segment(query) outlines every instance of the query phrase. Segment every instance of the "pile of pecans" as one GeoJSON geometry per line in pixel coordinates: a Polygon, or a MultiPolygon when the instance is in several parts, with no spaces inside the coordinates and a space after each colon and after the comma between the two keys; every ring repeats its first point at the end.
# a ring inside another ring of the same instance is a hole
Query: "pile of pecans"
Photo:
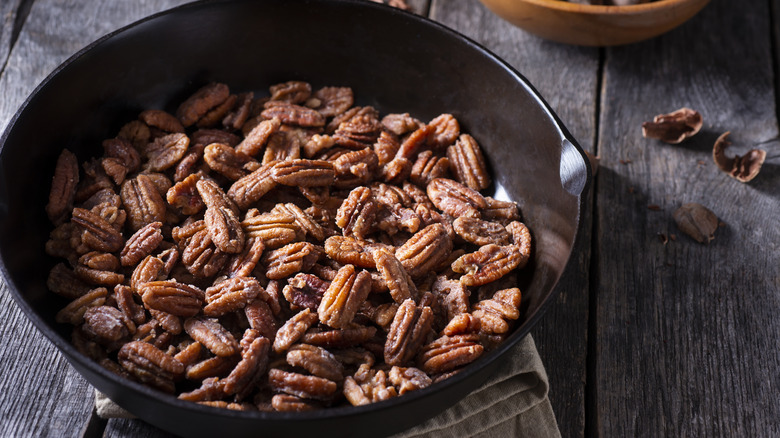
{"type": "Polygon", "coordinates": [[[190,401],[234,409],[299,411],[346,404],[361,405],[401,395],[451,376],[505,339],[518,316],[522,292],[517,288],[517,270],[527,264],[532,240],[514,202],[501,201],[479,194],[492,183],[480,147],[451,114],[443,114],[425,124],[405,113],[382,116],[373,107],[355,107],[351,88],[325,87],[313,92],[309,83],[293,81],[270,86],[270,96],[256,98],[252,92],[233,94],[224,83],[207,84],[181,104],[175,114],[149,109],[122,127],[117,136],[103,142],[104,155],[82,163],[67,149],[58,158],[46,212],[55,226],[45,247],[48,254],[65,260],[51,269],[47,284],[53,292],[71,301],[56,315],[57,322],[73,325],[72,341],[77,349],[113,372],[190,401]]]}

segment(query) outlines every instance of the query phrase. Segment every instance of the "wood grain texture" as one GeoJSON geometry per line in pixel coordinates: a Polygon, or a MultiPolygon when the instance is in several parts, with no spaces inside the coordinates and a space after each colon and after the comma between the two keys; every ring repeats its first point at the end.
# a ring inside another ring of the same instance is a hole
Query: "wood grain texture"
{"type": "MultiPolygon", "coordinates": [[[[513,66],[533,84],[548,102],[583,148],[592,151],[595,136],[596,102],[599,57],[597,49],[568,46],[547,41],[516,28],[494,15],[477,1],[460,1],[436,0],[432,2],[431,17],[479,42],[513,66]]],[[[579,244],[568,270],[559,283],[559,293],[541,322],[532,332],[549,377],[550,387],[549,395],[563,437],[584,436],[587,341],[591,215],[590,210],[591,198],[588,194],[586,201],[587,208],[582,214],[585,222],[579,244]]]]}
{"type": "Polygon", "coordinates": [[[11,49],[17,17],[17,12],[24,0],[5,0],[0,3],[0,73],[2,73],[11,49]]]}
{"type": "MultiPolygon", "coordinates": [[[[2,412],[0,424],[0,436],[78,436],[84,429],[94,405],[92,387],[76,373],[51,344],[29,323],[13,301],[4,284],[0,290],[0,335],[4,341],[0,346],[0,408],[2,412]]],[[[0,78],[0,124],[4,128],[8,120],[31,91],[46,75],[69,56],[90,42],[108,32],[152,13],[185,2],[180,0],[163,0],[139,2],[115,2],[107,1],[100,3],[75,1],[39,0],[33,6],[8,60],[7,67],[0,78]]]]}
{"type": "Polygon", "coordinates": [[[780,318],[780,233],[779,146],[774,91],[768,2],[761,0],[738,2],[715,0],[697,17],[673,32],[649,42],[607,51],[599,149],[602,161],[598,185],[598,259],[597,362],[598,436],[780,436],[780,318]],[[773,156],[757,179],[745,185],[720,172],[711,161],[713,139],[726,130],[732,131],[733,153],[742,154],[758,143],[773,156]],[[640,123],[684,106],[700,110],[706,122],[702,133],[682,145],[673,146],[641,138],[640,123]],[[678,231],[671,217],[674,210],[686,202],[698,202],[710,208],[724,224],[710,245],[701,245],[678,231]],[[664,245],[657,233],[678,236],[664,245]],[[647,205],[659,205],[658,212],[647,205]]]}

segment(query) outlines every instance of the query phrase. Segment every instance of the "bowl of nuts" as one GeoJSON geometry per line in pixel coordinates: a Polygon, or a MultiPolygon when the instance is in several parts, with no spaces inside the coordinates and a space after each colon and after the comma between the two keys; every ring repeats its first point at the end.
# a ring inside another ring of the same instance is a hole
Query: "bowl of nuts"
{"type": "Polygon", "coordinates": [[[591,179],[584,154],[549,107],[524,78],[499,58],[456,32],[410,13],[368,2],[321,0],[303,2],[238,0],[193,3],[144,19],[98,40],[66,61],[39,85],[14,116],[0,140],[0,273],[23,312],[92,385],[139,418],[178,435],[287,436],[384,436],[406,429],[439,413],[481,385],[542,316],[570,259],[580,224],[581,195],[591,179]]]}
{"type": "Polygon", "coordinates": [[[674,29],[694,16],[710,2],[708,0],[530,0],[480,0],[483,4],[499,16],[518,27],[541,37],[562,43],[589,46],[611,46],[629,44],[655,37],[674,29]]]}

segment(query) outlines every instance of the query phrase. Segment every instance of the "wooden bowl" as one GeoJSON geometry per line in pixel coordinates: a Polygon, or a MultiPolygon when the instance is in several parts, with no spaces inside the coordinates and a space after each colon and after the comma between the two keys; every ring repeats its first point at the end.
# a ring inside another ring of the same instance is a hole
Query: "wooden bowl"
{"type": "Polygon", "coordinates": [[[523,29],[544,38],[563,43],[588,46],[610,46],[628,44],[658,36],[680,25],[696,15],[710,0],[662,0],[643,4],[624,6],[614,6],[581,4],[558,0],[479,0],[486,6],[502,18],[523,29]]]}

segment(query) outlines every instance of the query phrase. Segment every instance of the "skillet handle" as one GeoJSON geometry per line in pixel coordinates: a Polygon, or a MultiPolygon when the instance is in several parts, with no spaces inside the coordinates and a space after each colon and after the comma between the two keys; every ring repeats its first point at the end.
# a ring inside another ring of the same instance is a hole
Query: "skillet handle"
{"type": "Polygon", "coordinates": [[[559,169],[561,184],[567,192],[575,196],[580,196],[590,181],[590,167],[586,156],[582,150],[566,137],[561,141],[561,156],[559,169]]]}

